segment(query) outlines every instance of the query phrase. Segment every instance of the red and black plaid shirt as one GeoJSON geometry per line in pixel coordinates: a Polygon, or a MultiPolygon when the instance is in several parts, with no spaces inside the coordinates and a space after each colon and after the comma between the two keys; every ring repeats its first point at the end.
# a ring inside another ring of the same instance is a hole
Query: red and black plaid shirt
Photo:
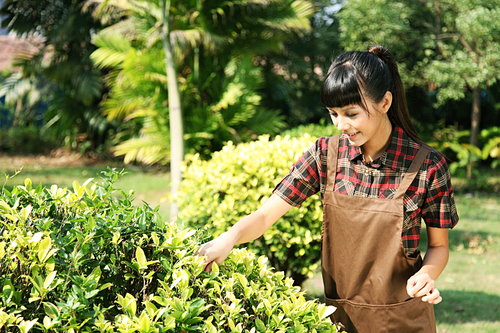
{"type": "MultiPolygon", "coordinates": [[[[340,137],[335,187],[334,192],[355,196],[385,198],[390,199],[394,196],[399,184],[414,158],[420,145],[414,141],[399,127],[395,126],[392,133],[390,144],[381,157],[370,163],[365,163],[362,157],[361,149],[350,144],[346,136],[340,137]]],[[[408,256],[414,256],[419,243],[422,217],[428,227],[445,228],[453,228],[459,222],[453,195],[448,168],[444,157],[434,149],[426,157],[417,175],[405,194],[404,201],[404,218],[402,236],[403,244],[408,256]]],[[[317,140],[315,144],[308,149],[292,167],[289,174],[272,190],[292,206],[299,206],[305,199],[319,191],[322,199],[326,187],[327,167],[327,156],[329,137],[322,137],[317,140]]]]}

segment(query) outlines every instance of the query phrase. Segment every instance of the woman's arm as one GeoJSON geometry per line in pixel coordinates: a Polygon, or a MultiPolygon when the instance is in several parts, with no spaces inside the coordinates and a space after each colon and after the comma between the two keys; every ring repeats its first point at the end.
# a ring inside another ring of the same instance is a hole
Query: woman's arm
{"type": "Polygon", "coordinates": [[[407,285],[407,291],[410,297],[419,297],[423,296],[422,301],[434,304],[441,302],[442,298],[437,288],[435,288],[435,281],[445,267],[447,263],[449,255],[448,242],[448,229],[442,228],[427,227],[428,241],[428,248],[421,269],[408,280],[407,285]]]}
{"type": "Polygon", "coordinates": [[[205,271],[210,271],[213,262],[220,264],[225,260],[230,253],[234,245],[248,242],[254,240],[259,237],[283,215],[290,210],[291,206],[276,194],[273,194],[258,210],[251,214],[244,217],[235,224],[227,231],[215,239],[202,245],[198,251],[198,255],[206,257],[205,261],[206,263],[205,271]]]}

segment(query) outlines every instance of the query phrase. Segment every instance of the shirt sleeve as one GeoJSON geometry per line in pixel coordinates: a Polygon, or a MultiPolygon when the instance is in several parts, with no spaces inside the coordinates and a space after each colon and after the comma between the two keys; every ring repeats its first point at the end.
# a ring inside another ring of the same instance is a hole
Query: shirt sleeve
{"type": "Polygon", "coordinates": [[[291,168],[289,173],[276,186],[273,191],[273,194],[277,194],[279,196],[289,204],[293,206],[300,206],[304,200],[316,193],[320,190],[320,157],[321,147],[325,146],[326,138],[320,138],[307,150],[305,152],[291,168]]]}
{"type": "Polygon", "coordinates": [[[433,161],[428,170],[428,184],[426,196],[422,210],[422,216],[425,222],[428,227],[443,228],[453,228],[457,223],[459,219],[457,212],[453,194],[450,175],[446,161],[442,155],[433,152],[432,161],[433,161]]]}

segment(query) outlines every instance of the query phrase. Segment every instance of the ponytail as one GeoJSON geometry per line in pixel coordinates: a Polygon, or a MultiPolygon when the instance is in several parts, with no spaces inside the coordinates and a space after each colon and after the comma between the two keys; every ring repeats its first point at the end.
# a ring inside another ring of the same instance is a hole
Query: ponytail
{"type": "Polygon", "coordinates": [[[376,45],[369,48],[368,52],[378,57],[388,66],[392,79],[392,83],[389,91],[393,94],[393,99],[391,107],[388,112],[389,119],[395,124],[402,128],[412,139],[418,142],[422,142],[417,133],[411,121],[408,110],[405,92],[399,72],[397,64],[392,54],[385,48],[379,45],[376,45]]]}

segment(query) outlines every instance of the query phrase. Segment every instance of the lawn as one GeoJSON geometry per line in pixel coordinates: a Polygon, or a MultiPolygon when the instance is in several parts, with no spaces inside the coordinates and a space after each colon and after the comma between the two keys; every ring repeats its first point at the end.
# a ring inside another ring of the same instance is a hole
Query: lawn
{"type": "MultiPolygon", "coordinates": [[[[169,179],[169,173],[159,168],[148,168],[126,165],[114,164],[113,167],[119,170],[123,170],[127,173],[117,181],[116,187],[128,192],[128,191],[133,190],[135,194],[134,204],[142,204],[143,201],[154,207],[158,206],[160,214],[165,218],[169,217],[168,191],[170,182],[169,179]]],[[[47,186],[54,184],[63,187],[71,187],[74,180],[82,183],[89,178],[93,178],[98,179],[101,171],[108,169],[106,165],[99,163],[95,165],[78,165],[66,167],[55,165],[45,167],[37,163],[28,162],[23,165],[20,173],[5,183],[8,188],[18,184],[22,184],[25,178],[30,178],[35,186],[41,183],[47,186]]],[[[16,171],[21,169],[19,163],[0,157],[0,178],[4,174],[13,175],[16,171]]],[[[0,180],[0,186],[4,183],[0,180]]]]}
{"type": "MultiPolygon", "coordinates": [[[[472,332],[500,332],[500,196],[496,193],[461,193],[455,196],[461,221],[450,233],[450,259],[447,267],[436,283],[443,296],[443,302],[435,307],[439,333],[472,332]]],[[[136,194],[136,203],[147,202],[153,207],[158,206],[163,217],[168,217],[168,194],[169,176],[167,172],[156,169],[147,169],[135,167],[115,165],[126,170],[127,174],[116,185],[126,191],[134,190],[136,194]]],[[[68,167],[31,165],[27,163],[21,173],[6,183],[8,187],[22,183],[25,178],[30,177],[34,184],[56,184],[70,187],[73,180],[84,181],[89,178],[97,177],[99,172],[106,169],[105,165],[77,166],[68,167]]],[[[304,283],[310,297],[321,297],[321,279],[318,275],[304,283]]],[[[0,175],[5,172],[11,174],[20,167],[0,158],[0,175]]],[[[424,228],[421,248],[425,249],[426,240],[424,228]]]]}

